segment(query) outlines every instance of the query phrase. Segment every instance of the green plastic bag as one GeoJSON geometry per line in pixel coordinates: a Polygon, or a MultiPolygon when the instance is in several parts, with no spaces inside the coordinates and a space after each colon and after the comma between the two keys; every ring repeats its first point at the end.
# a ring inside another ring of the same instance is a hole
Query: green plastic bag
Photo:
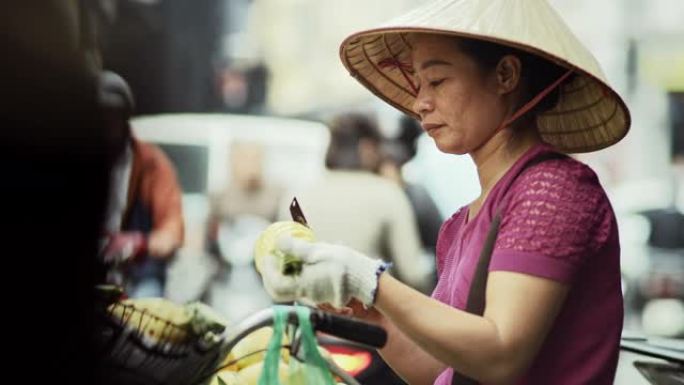
{"type": "Polygon", "coordinates": [[[310,308],[296,306],[296,312],[298,317],[301,336],[301,344],[300,348],[303,354],[303,363],[292,357],[290,360],[288,380],[287,384],[281,384],[278,377],[278,370],[284,330],[287,323],[287,316],[290,306],[274,306],[274,315],[273,334],[270,340],[264,360],[264,366],[257,385],[336,385],[325,361],[318,350],[318,344],[310,320],[310,308]]]}

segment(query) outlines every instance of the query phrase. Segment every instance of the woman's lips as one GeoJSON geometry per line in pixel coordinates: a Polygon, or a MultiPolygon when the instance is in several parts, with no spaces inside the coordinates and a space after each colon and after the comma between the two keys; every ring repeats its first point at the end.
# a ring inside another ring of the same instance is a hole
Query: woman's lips
{"type": "Polygon", "coordinates": [[[444,126],[443,124],[425,123],[423,123],[422,126],[425,131],[429,134],[431,135],[433,132],[444,126]]]}

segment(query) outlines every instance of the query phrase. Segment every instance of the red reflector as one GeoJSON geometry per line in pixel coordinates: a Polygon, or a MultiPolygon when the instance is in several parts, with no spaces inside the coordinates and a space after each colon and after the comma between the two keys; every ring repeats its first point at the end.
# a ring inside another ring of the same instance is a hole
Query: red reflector
{"type": "Polygon", "coordinates": [[[354,376],[362,372],[370,366],[372,360],[372,356],[369,352],[341,346],[333,346],[327,345],[323,347],[330,352],[333,361],[341,368],[351,375],[354,376]]]}

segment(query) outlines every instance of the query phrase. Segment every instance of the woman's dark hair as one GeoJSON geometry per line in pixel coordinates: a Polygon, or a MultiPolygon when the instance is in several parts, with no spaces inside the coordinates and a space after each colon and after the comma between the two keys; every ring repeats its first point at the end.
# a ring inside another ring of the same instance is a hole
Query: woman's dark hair
{"type": "MultiPolygon", "coordinates": [[[[510,55],[518,57],[522,64],[521,75],[521,83],[525,88],[525,92],[519,108],[533,98],[544,89],[563,75],[568,70],[542,57],[516,48],[506,46],[488,41],[464,38],[456,38],[459,49],[475,60],[485,72],[493,71],[503,56],[510,55]]],[[[551,92],[526,114],[527,117],[531,113],[535,115],[551,109],[558,103],[559,93],[557,88],[551,92]]],[[[564,81],[566,82],[572,80],[572,76],[564,81]]]]}
{"type": "Polygon", "coordinates": [[[347,113],[334,118],[330,124],[330,144],[326,156],[326,166],[330,169],[358,169],[362,168],[361,159],[359,153],[359,144],[362,139],[370,140],[379,144],[382,138],[377,126],[375,122],[369,117],[363,114],[357,113],[347,113]]]}

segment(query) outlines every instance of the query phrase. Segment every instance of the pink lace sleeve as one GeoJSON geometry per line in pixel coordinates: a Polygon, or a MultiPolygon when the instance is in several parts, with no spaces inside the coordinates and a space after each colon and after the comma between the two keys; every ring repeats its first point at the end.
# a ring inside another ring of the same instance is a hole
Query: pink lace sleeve
{"type": "Polygon", "coordinates": [[[504,207],[501,225],[490,269],[495,270],[511,270],[568,282],[572,280],[575,272],[584,259],[594,255],[607,241],[613,222],[612,208],[594,172],[587,166],[571,159],[562,159],[543,162],[528,169],[515,181],[507,195],[508,202],[504,207]]]}

